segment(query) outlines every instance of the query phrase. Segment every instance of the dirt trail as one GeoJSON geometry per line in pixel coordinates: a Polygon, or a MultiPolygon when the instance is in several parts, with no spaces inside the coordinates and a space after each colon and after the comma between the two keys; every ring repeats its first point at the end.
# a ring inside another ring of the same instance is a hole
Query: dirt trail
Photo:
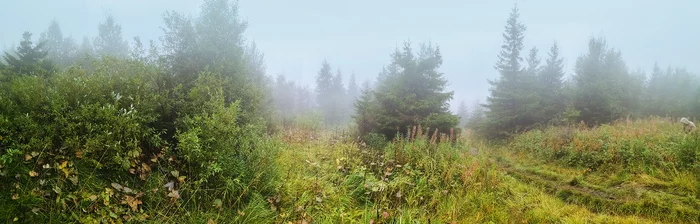
{"type": "Polygon", "coordinates": [[[663,221],[669,221],[691,223],[700,223],[700,204],[695,200],[691,201],[685,200],[674,200],[674,203],[666,203],[652,198],[656,194],[666,194],[650,189],[644,189],[650,191],[643,197],[628,192],[637,191],[640,189],[608,189],[588,183],[574,177],[555,177],[536,172],[531,169],[526,169],[518,166],[517,162],[510,162],[498,156],[494,161],[497,166],[506,174],[525,184],[531,185],[540,188],[545,192],[565,202],[585,207],[593,212],[614,215],[633,215],[646,217],[663,221]]]}

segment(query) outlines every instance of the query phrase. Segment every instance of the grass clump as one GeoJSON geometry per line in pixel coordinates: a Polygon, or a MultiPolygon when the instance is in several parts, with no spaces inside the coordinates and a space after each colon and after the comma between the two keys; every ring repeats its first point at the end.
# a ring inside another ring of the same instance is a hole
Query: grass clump
{"type": "Polygon", "coordinates": [[[622,169],[632,172],[652,173],[658,171],[686,170],[691,171],[700,171],[696,161],[697,153],[700,146],[700,135],[683,133],[681,124],[666,118],[652,118],[632,121],[620,121],[610,125],[607,124],[592,128],[581,126],[550,127],[525,133],[514,138],[508,147],[514,150],[526,152],[534,156],[560,162],[562,165],[588,168],[592,170],[603,169],[611,170],[622,169]]]}

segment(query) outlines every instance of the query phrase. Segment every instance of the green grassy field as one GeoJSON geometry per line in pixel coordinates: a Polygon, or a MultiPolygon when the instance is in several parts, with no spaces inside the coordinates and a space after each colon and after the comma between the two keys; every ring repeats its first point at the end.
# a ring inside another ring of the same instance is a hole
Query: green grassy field
{"type": "Polygon", "coordinates": [[[507,144],[485,144],[470,136],[464,136],[453,145],[445,143],[433,144],[427,136],[416,140],[397,140],[380,150],[363,147],[330,135],[284,138],[297,140],[287,144],[279,159],[285,183],[281,187],[277,208],[279,215],[274,222],[367,223],[515,223],[617,223],[698,222],[697,177],[693,174],[695,161],[679,162],[691,150],[684,147],[696,147],[696,136],[683,133],[678,125],[669,120],[649,119],[590,129],[582,127],[555,128],[523,134],[507,144]],[[583,152],[589,152],[595,167],[579,161],[583,152]],[[629,159],[617,154],[630,153],[629,159]],[[562,135],[564,129],[569,132],[568,136],[562,135]],[[660,157],[667,162],[654,161],[660,157]]]}
{"type": "MultiPolygon", "coordinates": [[[[89,186],[101,192],[92,203],[88,196],[78,202],[98,207],[97,213],[90,213],[92,218],[74,217],[82,223],[112,222],[221,223],[699,223],[700,215],[697,151],[700,146],[698,135],[683,133],[679,125],[668,119],[653,118],[635,121],[624,121],[591,129],[584,127],[554,127],[522,134],[505,143],[486,143],[466,131],[451,144],[448,136],[434,136],[422,133],[410,133],[378,148],[363,144],[336,131],[316,131],[292,128],[281,131],[270,140],[279,148],[274,163],[279,178],[270,194],[255,194],[245,206],[222,205],[220,201],[199,201],[184,194],[176,203],[163,189],[156,191],[169,177],[154,172],[143,185],[133,185],[133,192],[142,192],[140,204],[131,204],[124,190],[104,182],[105,177],[81,177],[82,186],[89,186]],[[116,211],[127,211],[134,206],[131,219],[99,219],[100,214],[108,217],[116,211]]],[[[17,203],[32,203],[40,208],[49,222],[60,222],[63,209],[58,201],[31,201],[19,202],[3,194],[4,215],[28,218],[12,212],[17,203]]],[[[181,192],[213,190],[197,187],[183,179],[181,192]]],[[[19,218],[15,222],[27,222],[19,218]]]]}

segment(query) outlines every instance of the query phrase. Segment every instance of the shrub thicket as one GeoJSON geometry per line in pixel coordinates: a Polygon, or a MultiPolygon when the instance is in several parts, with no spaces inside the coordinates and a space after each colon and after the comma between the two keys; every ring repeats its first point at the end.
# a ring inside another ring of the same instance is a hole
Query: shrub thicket
{"type": "Polygon", "coordinates": [[[216,207],[242,208],[257,194],[272,194],[276,180],[272,157],[276,151],[275,142],[263,136],[265,127],[239,121],[241,111],[238,101],[225,104],[223,90],[225,82],[219,74],[201,73],[190,90],[180,87],[166,88],[162,85],[173,77],[164,75],[155,67],[136,61],[107,58],[94,62],[92,71],[74,67],[48,78],[32,76],[16,76],[1,84],[0,95],[0,187],[9,190],[9,194],[0,197],[4,208],[1,216],[4,221],[17,218],[23,221],[41,223],[50,220],[77,221],[141,220],[149,216],[161,216],[167,218],[185,208],[195,211],[206,211],[216,207]],[[177,116],[172,122],[160,114],[167,114],[166,109],[177,116]],[[163,213],[149,213],[151,209],[169,212],[163,213]]]}

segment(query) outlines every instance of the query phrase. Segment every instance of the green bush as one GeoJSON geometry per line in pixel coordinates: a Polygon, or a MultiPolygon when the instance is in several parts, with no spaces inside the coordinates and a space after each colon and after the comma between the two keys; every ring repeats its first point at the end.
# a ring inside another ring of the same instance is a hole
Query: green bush
{"type": "Polygon", "coordinates": [[[224,188],[223,196],[213,195],[209,192],[203,192],[197,196],[214,199],[218,198],[230,203],[237,203],[244,202],[253,192],[270,193],[274,190],[275,172],[272,159],[277,147],[273,142],[267,140],[261,135],[263,128],[239,123],[240,110],[238,102],[225,106],[220,77],[206,73],[201,75],[187,97],[187,103],[196,105],[190,113],[178,120],[178,130],[176,135],[177,143],[175,155],[183,161],[185,165],[184,169],[195,179],[194,184],[203,188],[224,188]]]}
{"type": "Polygon", "coordinates": [[[22,222],[45,223],[49,220],[65,222],[107,222],[142,221],[149,219],[176,221],[185,211],[216,212],[221,208],[245,209],[254,198],[272,194],[277,184],[276,170],[273,161],[278,143],[265,136],[265,127],[256,122],[241,120],[242,111],[238,100],[227,104],[224,99],[226,80],[218,75],[204,72],[200,74],[191,88],[184,88],[157,68],[137,61],[115,59],[107,57],[93,63],[91,71],[75,67],[49,77],[23,76],[14,77],[0,84],[0,188],[7,189],[0,196],[0,220],[10,221],[16,218],[22,222]]]}

